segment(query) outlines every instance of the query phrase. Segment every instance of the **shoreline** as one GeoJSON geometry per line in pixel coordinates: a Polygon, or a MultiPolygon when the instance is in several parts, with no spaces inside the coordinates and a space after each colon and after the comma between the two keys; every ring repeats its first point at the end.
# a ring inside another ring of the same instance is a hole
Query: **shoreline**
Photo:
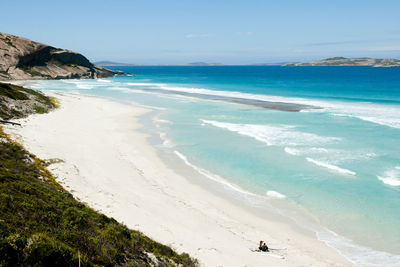
{"type": "Polygon", "coordinates": [[[218,197],[227,200],[232,204],[246,211],[263,220],[267,220],[289,225],[296,231],[309,237],[317,239],[327,246],[332,248],[354,265],[367,266],[373,265],[374,266],[392,266],[400,259],[397,254],[389,252],[385,250],[377,250],[358,243],[331,230],[319,222],[318,218],[296,203],[290,200],[282,200],[287,197],[275,191],[267,191],[266,196],[246,190],[234,183],[207,170],[192,164],[185,156],[175,149],[175,145],[172,140],[166,138],[161,125],[172,123],[159,118],[163,111],[161,108],[151,107],[152,111],[141,116],[139,121],[142,126],[139,131],[151,136],[147,139],[152,146],[156,150],[158,155],[167,166],[189,181],[218,197]]]}
{"type": "Polygon", "coordinates": [[[300,232],[294,226],[272,219],[266,220],[206,190],[202,187],[184,177],[162,161],[149,140],[151,136],[143,133],[140,119],[151,110],[135,105],[126,105],[99,98],[73,94],[50,93],[61,101],[61,108],[45,115],[35,115],[23,120],[24,128],[7,127],[7,132],[16,137],[21,136],[21,141],[28,150],[43,159],[56,158],[63,159],[63,163],[50,165],[49,169],[59,177],[58,181],[77,198],[87,203],[94,208],[124,223],[131,228],[140,230],[157,241],[170,245],[180,252],[186,252],[197,258],[206,266],[244,266],[281,265],[290,266],[307,265],[330,266],[349,266],[353,265],[337,252],[316,238],[300,232]],[[284,247],[288,248],[278,254],[286,258],[282,259],[263,253],[254,253],[249,251],[249,247],[256,247],[260,239],[265,240],[270,247],[284,247]]]}

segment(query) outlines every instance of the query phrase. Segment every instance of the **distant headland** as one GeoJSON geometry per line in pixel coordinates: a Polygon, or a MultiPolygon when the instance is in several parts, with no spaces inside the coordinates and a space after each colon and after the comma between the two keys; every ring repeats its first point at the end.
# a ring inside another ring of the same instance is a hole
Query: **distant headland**
{"type": "Polygon", "coordinates": [[[323,60],[307,62],[297,63],[288,63],[283,66],[363,66],[384,67],[400,67],[400,60],[396,59],[388,59],[370,58],[366,57],[358,58],[333,57],[331,58],[323,59],[323,60]]]}
{"type": "Polygon", "coordinates": [[[0,80],[17,80],[40,79],[62,79],[85,78],[99,78],[112,76],[118,74],[123,72],[110,70],[91,63],[87,58],[80,54],[69,50],[61,49],[44,44],[32,41],[28,39],[4,33],[0,33],[0,80]]]}

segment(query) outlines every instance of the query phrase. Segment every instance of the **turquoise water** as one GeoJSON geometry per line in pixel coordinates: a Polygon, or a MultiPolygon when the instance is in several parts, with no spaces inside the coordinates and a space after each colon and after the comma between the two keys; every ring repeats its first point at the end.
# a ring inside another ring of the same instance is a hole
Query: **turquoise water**
{"type": "Polygon", "coordinates": [[[117,68],[136,75],[94,80],[39,81],[31,86],[36,89],[70,91],[107,97],[126,102],[134,101],[141,104],[160,108],[158,115],[154,120],[165,147],[192,165],[208,171],[223,182],[228,181],[238,189],[238,194],[249,192],[276,201],[293,203],[312,215],[324,226],[343,237],[354,246],[350,254],[339,241],[321,234],[320,238],[335,247],[359,265],[385,266],[399,264],[400,258],[400,243],[400,68],[344,67],[286,67],[270,66],[264,67],[238,66],[222,67],[121,67],[117,68]],[[259,106],[228,102],[235,98],[309,105],[315,107],[296,112],[266,109],[259,106]],[[203,99],[199,95],[223,96],[226,101],[203,99]]]}

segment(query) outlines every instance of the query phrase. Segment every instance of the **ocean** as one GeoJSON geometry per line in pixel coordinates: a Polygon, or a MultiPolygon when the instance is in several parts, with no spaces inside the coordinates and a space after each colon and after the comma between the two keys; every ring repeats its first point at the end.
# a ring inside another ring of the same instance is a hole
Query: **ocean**
{"type": "Polygon", "coordinates": [[[134,102],[153,109],[148,127],[160,140],[159,148],[199,173],[203,178],[212,180],[250,207],[260,205],[260,199],[277,207],[284,207],[287,216],[303,225],[306,220],[315,232],[317,237],[336,249],[350,260],[361,266],[400,266],[400,68],[346,67],[224,66],[127,66],[110,68],[122,70],[133,75],[91,80],[33,81],[31,88],[43,90],[55,90],[99,96],[126,103],[134,102]]]}

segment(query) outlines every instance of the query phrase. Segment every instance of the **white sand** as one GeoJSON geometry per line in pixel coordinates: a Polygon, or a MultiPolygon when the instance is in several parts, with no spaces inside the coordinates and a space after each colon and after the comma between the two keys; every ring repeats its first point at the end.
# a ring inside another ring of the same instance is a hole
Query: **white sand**
{"type": "Polygon", "coordinates": [[[55,95],[61,102],[61,108],[48,114],[32,116],[22,120],[23,127],[7,126],[6,131],[24,144],[27,149],[42,159],[59,158],[65,163],[54,164],[49,167],[61,183],[77,198],[87,203],[93,208],[113,217],[133,229],[138,229],[157,241],[171,246],[179,252],[186,252],[199,259],[204,266],[347,266],[352,265],[346,259],[311,235],[301,233],[288,224],[260,218],[222,198],[215,195],[177,174],[160,160],[155,149],[147,142],[148,137],[137,130],[142,126],[138,123],[138,117],[148,112],[144,108],[132,105],[125,105],[102,99],[70,94],[55,95]],[[255,248],[260,239],[265,240],[270,247],[288,248],[273,254],[252,252],[248,248],[255,248]],[[284,259],[279,258],[272,255],[283,255],[284,259]]]}

